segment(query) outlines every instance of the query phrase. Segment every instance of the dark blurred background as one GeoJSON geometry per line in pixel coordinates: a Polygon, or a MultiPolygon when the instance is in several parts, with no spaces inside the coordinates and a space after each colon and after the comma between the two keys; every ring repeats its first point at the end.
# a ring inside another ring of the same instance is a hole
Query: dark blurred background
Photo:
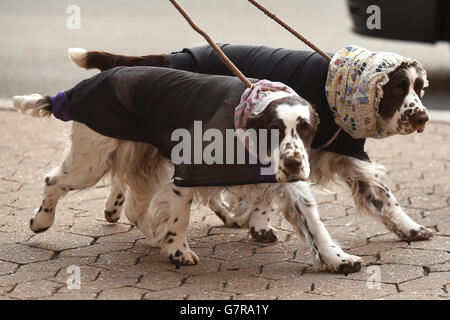
{"type": "MultiPolygon", "coordinates": [[[[16,0],[0,0],[0,98],[9,98],[14,95],[34,92],[53,94],[62,89],[66,89],[95,72],[82,70],[74,66],[67,58],[67,49],[71,47],[82,47],[88,49],[105,50],[120,53],[138,55],[153,53],[166,53],[184,48],[205,44],[204,40],[192,30],[167,0],[110,0],[106,1],[16,0]],[[72,5],[80,7],[81,19],[80,29],[69,29],[66,24],[70,14],[65,11],[72,5]]],[[[450,81],[450,42],[433,39],[428,43],[366,36],[351,31],[355,26],[352,21],[359,21],[357,15],[364,17],[364,1],[325,0],[310,1],[302,0],[261,0],[262,3],[324,50],[334,52],[349,44],[356,44],[375,51],[393,51],[418,60],[425,66],[431,80],[431,86],[427,93],[427,103],[429,108],[444,110],[449,109],[450,81]]],[[[196,22],[218,42],[238,44],[256,44],[295,49],[309,49],[293,36],[265,16],[245,0],[179,0],[196,22]]],[[[429,25],[423,17],[427,15],[435,0],[409,1],[395,0],[382,2],[386,9],[399,1],[403,9],[403,15],[393,14],[382,8],[381,13],[381,32],[384,24],[386,28],[408,30],[413,34],[421,29],[432,38],[429,25]],[[411,16],[412,12],[419,12],[419,18],[411,16]]],[[[445,27],[447,22],[435,21],[444,15],[440,12],[432,23],[437,23],[439,29],[445,27]]],[[[366,1],[375,4],[381,1],[366,1]]]]}

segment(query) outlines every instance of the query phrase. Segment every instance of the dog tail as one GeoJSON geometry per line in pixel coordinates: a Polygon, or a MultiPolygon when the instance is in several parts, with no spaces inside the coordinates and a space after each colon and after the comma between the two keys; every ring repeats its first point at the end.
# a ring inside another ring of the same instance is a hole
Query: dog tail
{"type": "Polygon", "coordinates": [[[30,94],[32,95],[15,96],[12,98],[13,102],[13,106],[24,114],[33,116],[34,117],[43,117],[52,115],[51,101],[49,96],[43,96],[39,94],[30,94]]]}
{"type": "Polygon", "coordinates": [[[90,51],[80,48],[70,48],[68,51],[69,58],[79,67],[87,69],[97,69],[104,71],[119,66],[146,66],[169,67],[168,55],[166,54],[139,56],[129,56],[121,55],[100,51],[90,51]]]}

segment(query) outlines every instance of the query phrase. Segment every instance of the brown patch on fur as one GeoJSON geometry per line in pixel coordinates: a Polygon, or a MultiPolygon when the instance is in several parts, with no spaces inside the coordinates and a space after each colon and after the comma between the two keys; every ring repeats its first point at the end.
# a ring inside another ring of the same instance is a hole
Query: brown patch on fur
{"type": "Polygon", "coordinates": [[[85,69],[91,69],[95,68],[103,71],[119,66],[150,66],[165,67],[169,67],[168,56],[167,54],[154,55],[138,56],[129,56],[114,54],[106,52],[98,51],[90,51],[86,53],[85,69]]]}

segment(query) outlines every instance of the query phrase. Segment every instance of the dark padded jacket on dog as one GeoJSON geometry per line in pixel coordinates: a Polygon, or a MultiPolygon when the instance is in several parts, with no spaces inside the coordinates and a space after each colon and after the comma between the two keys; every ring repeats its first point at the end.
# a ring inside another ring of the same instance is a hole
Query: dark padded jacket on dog
{"type": "MultiPolygon", "coordinates": [[[[221,48],[234,64],[248,77],[281,82],[291,87],[301,96],[315,106],[320,119],[318,131],[312,143],[312,148],[319,148],[328,142],[339,128],[334,121],[325,93],[325,85],[327,77],[329,62],[317,53],[309,51],[298,51],[282,49],[276,49],[263,46],[251,46],[220,44],[221,48]]],[[[231,75],[231,71],[221,62],[211,47],[207,45],[169,54],[168,59],[171,68],[210,74],[231,75]]],[[[323,150],[368,161],[370,160],[364,150],[365,139],[354,139],[342,129],[335,141],[323,150]]]]}
{"type": "MultiPolygon", "coordinates": [[[[74,120],[85,124],[96,132],[114,138],[149,143],[157,147],[164,157],[171,158],[171,150],[179,141],[170,141],[173,130],[182,128],[188,130],[192,139],[191,143],[193,147],[193,124],[195,120],[202,121],[202,133],[209,128],[219,129],[225,138],[225,129],[234,129],[234,111],[246,87],[238,78],[229,76],[198,74],[180,70],[154,67],[117,67],[98,74],[81,82],[73,88],[50,98],[54,116],[65,121],[74,120]]],[[[258,162],[257,164],[209,165],[201,164],[181,164],[175,166],[174,183],[180,186],[230,185],[269,182],[276,182],[274,175],[260,175],[260,169],[265,166],[258,162]]],[[[191,155],[195,152],[192,146],[191,155]]],[[[210,143],[205,142],[203,148],[210,143]]],[[[246,157],[250,156],[246,150],[246,157]]]]}

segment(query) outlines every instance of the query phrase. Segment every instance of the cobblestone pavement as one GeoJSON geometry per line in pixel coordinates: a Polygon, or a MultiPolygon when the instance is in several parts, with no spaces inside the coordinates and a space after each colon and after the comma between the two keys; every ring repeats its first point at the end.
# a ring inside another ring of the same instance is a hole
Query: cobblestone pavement
{"type": "Polygon", "coordinates": [[[280,241],[275,244],[261,244],[250,240],[245,230],[220,227],[222,222],[206,208],[194,209],[189,230],[190,243],[201,259],[198,265],[177,269],[159,254],[159,250],[150,246],[141,232],[130,226],[124,216],[117,224],[108,224],[103,217],[103,202],[108,189],[106,184],[101,184],[87,191],[71,194],[60,202],[55,225],[49,231],[36,235],[29,230],[29,218],[41,201],[43,177],[47,171],[58,164],[69,141],[63,132],[69,133],[69,125],[52,119],[46,120],[32,119],[10,111],[0,111],[0,298],[7,299],[314,299],[448,299],[450,287],[450,124],[431,123],[425,133],[368,142],[367,148],[372,157],[388,167],[388,183],[401,203],[416,221],[434,229],[435,235],[431,241],[407,243],[401,241],[372,219],[364,217],[355,220],[355,211],[347,193],[337,187],[327,193],[317,193],[322,217],[333,237],[349,252],[363,257],[365,265],[360,272],[346,276],[314,271],[311,266],[312,259],[305,245],[295,237],[287,223],[280,218],[277,225],[280,241]],[[79,266],[81,273],[81,285],[79,290],[67,288],[67,268],[71,265],[79,266]],[[366,269],[372,265],[379,265],[381,284],[378,289],[370,289],[367,284],[369,274],[366,269]]]}

